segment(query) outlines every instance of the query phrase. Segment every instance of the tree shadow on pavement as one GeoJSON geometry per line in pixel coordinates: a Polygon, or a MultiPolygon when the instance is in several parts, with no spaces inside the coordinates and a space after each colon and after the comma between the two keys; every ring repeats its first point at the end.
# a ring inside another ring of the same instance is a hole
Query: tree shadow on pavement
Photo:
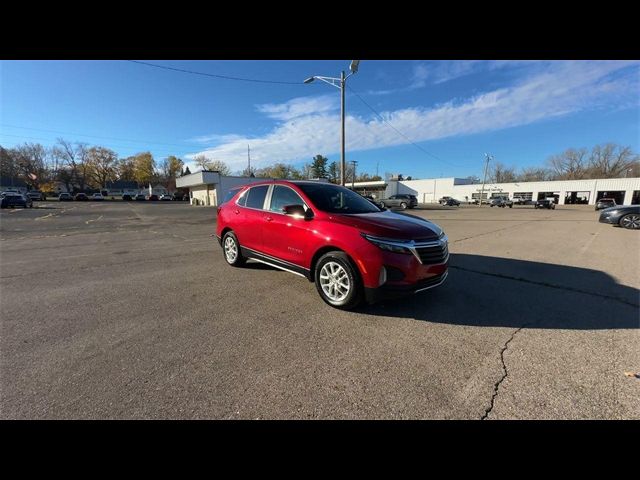
{"type": "Polygon", "coordinates": [[[409,318],[439,323],[473,326],[529,328],[598,330],[603,329],[640,329],[640,290],[619,284],[609,275],[600,271],[582,268],[512,259],[464,254],[451,254],[448,278],[443,285],[411,296],[361,307],[359,311],[364,314],[409,318]]]}

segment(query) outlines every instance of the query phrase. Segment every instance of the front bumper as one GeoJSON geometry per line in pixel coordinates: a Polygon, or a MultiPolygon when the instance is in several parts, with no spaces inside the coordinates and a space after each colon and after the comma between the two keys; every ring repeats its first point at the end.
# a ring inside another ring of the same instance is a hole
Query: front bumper
{"type": "Polygon", "coordinates": [[[434,288],[444,283],[448,275],[448,270],[446,265],[443,273],[424,279],[412,284],[406,285],[398,285],[386,284],[376,288],[365,288],[365,298],[366,302],[372,304],[384,300],[404,297],[434,288]]]}
{"type": "Polygon", "coordinates": [[[602,223],[613,224],[617,224],[619,220],[619,216],[617,215],[609,215],[601,214],[599,218],[599,222],[602,223]]]}

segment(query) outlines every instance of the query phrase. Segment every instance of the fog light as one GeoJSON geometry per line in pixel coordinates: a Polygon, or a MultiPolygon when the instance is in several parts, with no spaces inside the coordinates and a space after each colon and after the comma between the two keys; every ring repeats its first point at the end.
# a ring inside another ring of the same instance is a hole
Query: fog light
{"type": "Polygon", "coordinates": [[[387,280],[387,274],[386,270],[384,266],[382,266],[380,271],[379,278],[379,286],[383,285],[387,280]]]}

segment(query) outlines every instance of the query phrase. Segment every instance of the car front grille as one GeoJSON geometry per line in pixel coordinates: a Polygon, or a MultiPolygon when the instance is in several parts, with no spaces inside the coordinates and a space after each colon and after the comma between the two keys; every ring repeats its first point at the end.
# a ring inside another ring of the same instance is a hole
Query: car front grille
{"type": "Polygon", "coordinates": [[[427,265],[439,264],[445,262],[449,254],[448,250],[448,246],[446,243],[443,245],[439,245],[424,247],[416,247],[416,252],[422,264],[427,265]]]}

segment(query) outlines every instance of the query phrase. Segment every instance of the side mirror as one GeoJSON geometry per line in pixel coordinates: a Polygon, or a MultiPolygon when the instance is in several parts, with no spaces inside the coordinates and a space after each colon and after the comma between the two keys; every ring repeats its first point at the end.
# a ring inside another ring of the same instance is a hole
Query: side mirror
{"type": "Polygon", "coordinates": [[[311,220],[314,216],[313,211],[310,209],[305,210],[302,205],[297,204],[295,205],[288,205],[283,208],[284,213],[291,216],[295,218],[303,218],[306,220],[311,220]]]}

